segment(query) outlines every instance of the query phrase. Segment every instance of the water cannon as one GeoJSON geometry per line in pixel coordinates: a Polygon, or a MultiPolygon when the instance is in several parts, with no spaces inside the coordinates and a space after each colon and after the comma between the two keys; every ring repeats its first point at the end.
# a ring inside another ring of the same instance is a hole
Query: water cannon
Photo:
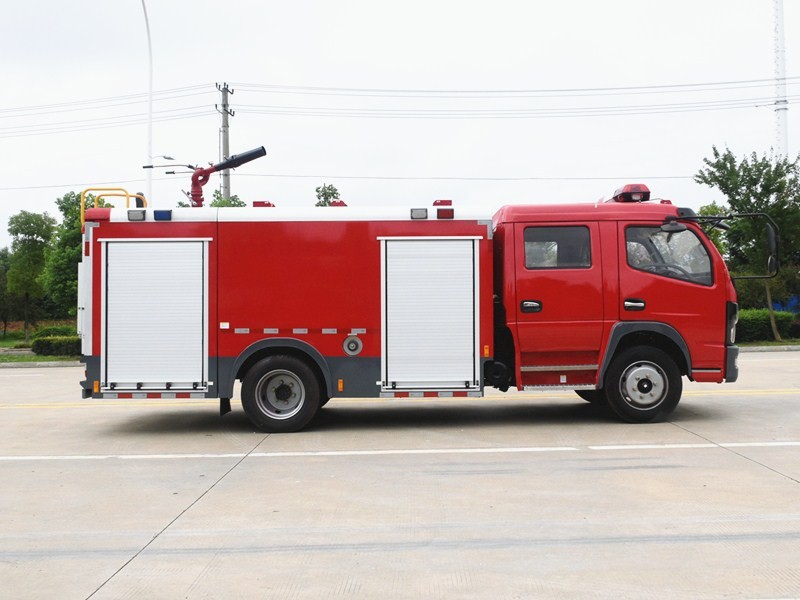
{"type": "Polygon", "coordinates": [[[208,167],[198,168],[194,170],[191,180],[191,191],[189,195],[192,207],[202,207],[204,202],[202,188],[208,181],[211,174],[221,171],[236,168],[251,161],[266,155],[266,149],[262,146],[255,149],[244,152],[233,156],[223,161],[208,167]]]}

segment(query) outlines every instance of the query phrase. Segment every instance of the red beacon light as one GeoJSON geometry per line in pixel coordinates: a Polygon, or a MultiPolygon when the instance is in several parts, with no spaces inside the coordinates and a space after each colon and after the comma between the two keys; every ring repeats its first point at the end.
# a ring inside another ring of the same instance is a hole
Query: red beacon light
{"type": "Polygon", "coordinates": [[[628,184],[618,189],[614,193],[611,201],[618,202],[647,202],[650,198],[650,190],[645,184],[628,184]]]}

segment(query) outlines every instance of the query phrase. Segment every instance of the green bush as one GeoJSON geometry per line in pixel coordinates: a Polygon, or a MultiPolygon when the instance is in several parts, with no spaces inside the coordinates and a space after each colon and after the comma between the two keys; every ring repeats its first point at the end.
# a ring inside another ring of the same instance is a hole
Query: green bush
{"type": "MultiPolygon", "coordinates": [[[[742,309],[739,314],[739,320],[736,331],[736,340],[743,342],[774,340],[769,319],[769,311],[766,309],[742,309]]],[[[795,317],[793,313],[775,311],[775,318],[779,333],[783,337],[789,337],[791,328],[795,317]]]]}
{"type": "Polygon", "coordinates": [[[48,337],[63,337],[76,336],[77,332],[76,327],[68,325],[61,325],[55,326],[44,327],[34,332],[32,337],[36,339],[48,337]]]}
{"type": "Polygon", "coordinates": [[[32,345],[32,349],[35,354],[51,356],[76,356],[81,354],[81,342],[79,336],[61,336],[59,337],[45,337],[34,340],[32,345]]]}

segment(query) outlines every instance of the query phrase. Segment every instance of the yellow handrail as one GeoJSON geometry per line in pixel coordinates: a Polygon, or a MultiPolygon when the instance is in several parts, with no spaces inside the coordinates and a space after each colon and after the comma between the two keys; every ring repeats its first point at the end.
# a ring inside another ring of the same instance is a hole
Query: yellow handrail
{"type": "Polygon", "coordinates": [[[126,208],[129,208],[131,198],[141,199],[144,207],[147,207],[147,201],[142,194],[132,194],[123,188],[101,187],[96,188],[86,188],[81,194],[80,209],[81,207],[81,227],[85,222],[85,212],[86,208],[85,203],[86,195],[90,192],[107,192],[99,194],[94,197],[94,208],[97,208],[99,200],[104,197],[126,197],[126,208]]]}

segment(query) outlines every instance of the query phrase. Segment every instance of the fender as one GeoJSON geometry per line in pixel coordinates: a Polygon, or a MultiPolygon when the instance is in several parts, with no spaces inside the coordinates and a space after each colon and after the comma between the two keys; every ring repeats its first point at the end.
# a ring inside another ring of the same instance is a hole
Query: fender
{"type": "Polygon", "coordinates": [[[324,377],[324,385],[328,395],[332,394],[330,369],[325,358],[312,346],[306,342],[292,338],[270,338],[260,340],[250,345],[236,358],[219,357],[219,397],[224,398],[230,398],[233,394],[233,389],[237,372],[245,362],[255,354],[266,349],[273,349],[288,348],[299,351],[312,359],[324,377]],[[231,367],[227,367],[231,360],[233,361],[231,367]]]}
{"type": "Polygon", "coordinates": [[[627,335],[634,333],[645,332],[655,333],[664,336],[675,344],[681,352],[686,362],[688,374],[692,374],[691,359],[688,347],[680,333],[673,327],[664,323],[645,321],[628,321],[616,323],[612,328],[603,360],[598,376],[598,387],[602,387],[605,374],[621,340],[627,335]]]}

